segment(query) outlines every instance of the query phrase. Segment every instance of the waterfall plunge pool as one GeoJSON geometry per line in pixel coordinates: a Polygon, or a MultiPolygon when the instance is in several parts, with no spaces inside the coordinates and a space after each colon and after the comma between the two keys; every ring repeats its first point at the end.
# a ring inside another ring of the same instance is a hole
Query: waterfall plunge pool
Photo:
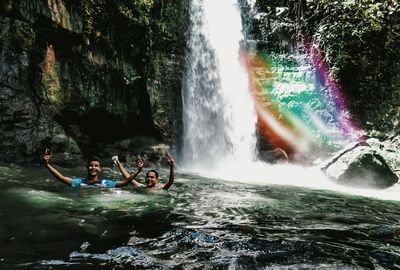
{"type": "MultiPolygon", "coordinates": [[[[399,211],[400,201],[382,200],[340,192],[284,185],[262,184],[262,174],[258,184],[251,184],[207,178],[197,174],[177,173],[176,181],[169,191],[153,192],[126,187],[121,189],[72,189],[58,182],[43,168],[29,168],[12,165],[2,165],[0,169],[0,269],[240,269],[363,269],[382,268],[395,269],[399,267],[400,240],[399,211]]],[[[61,169],[65,175],[81,175],[86,172],[82,169],[61,169]]],[[[103,170],[103,176],[113,177],[112,170],[103,170]]],[[[161,179],[166,179],[167,171],[161,171],[161,179]]]]}

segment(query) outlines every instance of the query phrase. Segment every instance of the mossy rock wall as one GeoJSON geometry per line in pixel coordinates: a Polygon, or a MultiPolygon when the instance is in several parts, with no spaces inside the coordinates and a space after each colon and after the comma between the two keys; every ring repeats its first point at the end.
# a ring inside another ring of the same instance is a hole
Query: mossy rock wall
{"type": "Polygon", "coordinates": [[[126,139],[146,136],[151,141],[173,144],[180,128],[180,74],[182,70],[188,5],[186,1],[141,0],[98,1],[28,0],[7,0],[0,3],[0,127],[0,161],[29,162],[38,160],[45,146],[52,147],[54,152],[71,154],[71,162],[77,158],[95,154],[105,157],[118,151],[115,142],[126,139]]]}

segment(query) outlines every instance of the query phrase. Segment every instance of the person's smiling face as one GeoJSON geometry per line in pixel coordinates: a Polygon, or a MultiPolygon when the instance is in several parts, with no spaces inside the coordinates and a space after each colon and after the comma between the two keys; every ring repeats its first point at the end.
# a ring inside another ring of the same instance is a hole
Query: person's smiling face
{"type": "Polygon", "coordinates": [[[155,173],[156,172],[147,172],[146,175],[145,179],[146,181],[147,187],[153,188],[154,187],[155,187],[158,181],[158,179],[155,173]]]}
{"type": "Polygon", "coordinates": [[[95,176],[98,175],[101,170],[100,162],[98,161],[90,161],[87,167],[88,174],[91,176],[95,176]]]}

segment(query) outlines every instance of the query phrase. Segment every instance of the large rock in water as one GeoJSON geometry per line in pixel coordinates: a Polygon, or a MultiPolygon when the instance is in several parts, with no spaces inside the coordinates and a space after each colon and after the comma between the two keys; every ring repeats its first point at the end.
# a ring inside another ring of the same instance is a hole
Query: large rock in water
{"type": "Polygon", "coordinates": [[[332,159],[328,160],[322,168],[326,175],[339,184],[348,186],[368,188],[379,188],[381,189],[389,187],[397,183],[398,179],[397,175],[392,170],[379,150],[373,148],[367,143],[358,143],[352,145],[335,155],[332,159]]]}

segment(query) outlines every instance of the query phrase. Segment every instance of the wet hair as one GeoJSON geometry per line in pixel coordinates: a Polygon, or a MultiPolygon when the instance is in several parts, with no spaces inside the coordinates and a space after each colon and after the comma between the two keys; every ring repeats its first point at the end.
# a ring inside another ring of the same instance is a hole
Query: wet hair
{"type": "Polygon", "coordinates": [[[94,156],[89,159],[88,160],[86,166],[88,168],[90,164],[90,162],[95,161],[99,162],[101,168],[101,161],[95,156],[94,156]]]}
{"type": "Polygon", "coordinates": [[[158,172],[155,170],[150,170],[146,172],[146,177],[148,173],[153,172],[154,172],[157,179],[158,179],[158,172]]]}

